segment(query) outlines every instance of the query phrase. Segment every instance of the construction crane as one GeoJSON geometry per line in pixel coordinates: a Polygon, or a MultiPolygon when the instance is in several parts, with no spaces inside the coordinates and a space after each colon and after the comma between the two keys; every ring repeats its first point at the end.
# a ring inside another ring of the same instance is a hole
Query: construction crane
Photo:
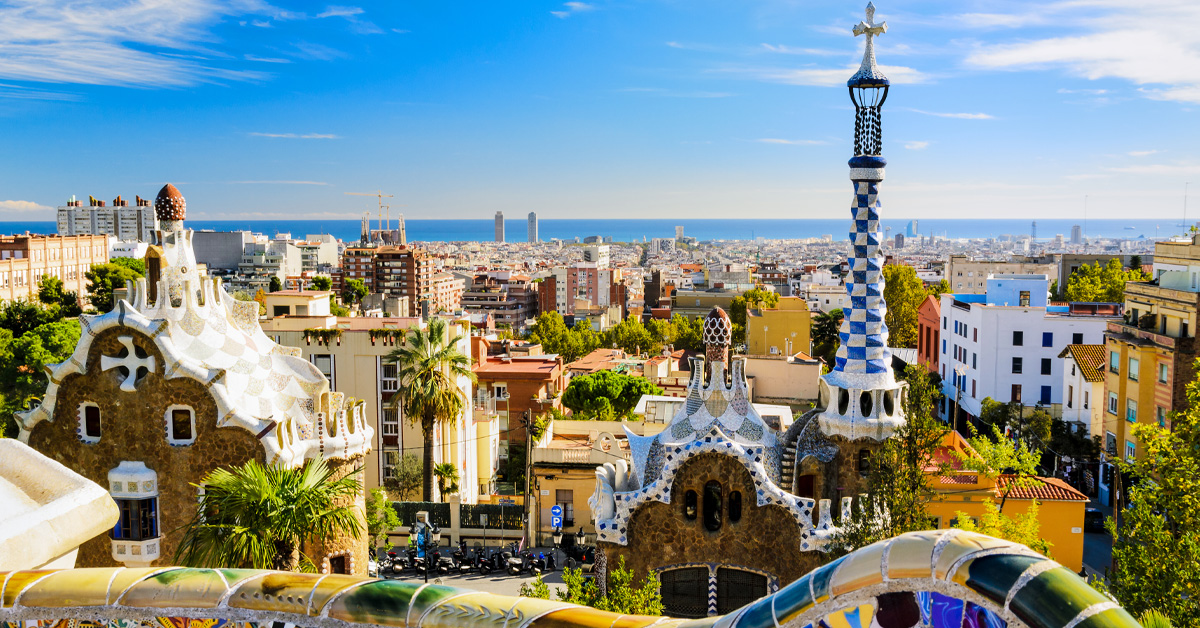
{"type": "MultiPolygon", "coordinates": [[[[380,231],[384,230],[383,224],[384,216],[384,210],[385,206],[382,202],[382,198],[392,198],[393,194],[383,194],[381,190],[374,193],[367,193],[345,192],[346,195],[373,196],[377,197],[379,206],[379,227],[380,231]]],[[[390,230],[390,214],[388,220],[388,227],[390,230]]]]}

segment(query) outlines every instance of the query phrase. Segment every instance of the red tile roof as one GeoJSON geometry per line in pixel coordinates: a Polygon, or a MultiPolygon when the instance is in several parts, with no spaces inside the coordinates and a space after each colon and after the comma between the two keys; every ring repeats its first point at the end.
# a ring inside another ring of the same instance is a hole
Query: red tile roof
{"type": "Polygon", "coordinates": [[[1061,358],[1070,355],[1078,365],[1085,380],[1089,382],[1099,382],[1105,379],[1103,370],[1106,354],[1105,345],[1079,344],[1070,344],[1057,356],[1061,358]]]}
{"type": "MultiPolygon", "coordinates": [[[[1008,498],[1019,499],[1029,499],[1063,501],[1089,501],[1088,497],[1062,480],[1057,478],[1038,477],[1033,479],[1039,481],[1037,485],[1015,488],[1008,493],[1008,498]]],[[[1003,495],[1008,486],[1015,480],[1016,476],[1012,475],[1002,475],[997,478],[996,490],[998,495],[1003,495]]]]}

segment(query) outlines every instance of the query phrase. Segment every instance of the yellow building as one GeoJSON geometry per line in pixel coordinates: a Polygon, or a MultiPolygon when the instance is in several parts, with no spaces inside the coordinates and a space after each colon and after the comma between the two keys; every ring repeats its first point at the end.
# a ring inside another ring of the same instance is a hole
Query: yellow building
{"type": "Polygon", "coordinates": [[[680,314],[690,319],[703,318],[715,307],[720,307],[726,311],[730,309],[733,299],[742,295],[742,291],[713,289],[711,290],[677,290],[672,296],[672,314],[680,314]]]}
{"type": "Polygon", "coordinates": [[[595,526],[588,500],[596,488],[596,467],[623,459],[629,462],[630,456],[624,426],[637,435],[654,435],[663,430],[667,423],[646,423],[639,421],[552,420],[541,438],[535,445],[531,461],[533,473],[530,477],[533,502],[531,512],[531,524],[536,544],[549,545],[549,536],[552,531],[552,509],[556,504],[562,508],[563,528],[566,534],[582,528],[589,539],[595,539],[595,526]]]}
{"type": "Polygon", "coordinates": [[[1105,336],[1107,357],[1105,413],[1105,443],[1110,455],[1131,459],[1145,454],[1131,427],[1138,423],[1168,426],[1168,412],[1183,410],[1187,405],[1186,386],[1195,376],[1193,364],[1197,356],[1195,338],[1200,300],[1200,235],[1191,239],[1156,243],[1154,270],[1154,282],[1128,282],[1125,291],[1126,322],[1110,322],[1105,336]]]}
{"type": "MultiPolygon", "coordinates": [[[[959,511],[976,520],[985,513],[984,501],[989,499],[998,506],[1004,501],[1002,513],[1007,515],[1026,514],[1035,499],[1039,506],[1040,535],[1051,544],[1050,557],[1078,573],[1082,568],[1084,515],[1088,501],[1088,497],[1058,478],[1036,478],[1040,483],[1035,486],[1009,489],[1014,476],[1004,475],[992,479],[978,473],[955,468],[944,472],[934,479],[933,485],[936,495],[927,506],[937,528],[952,528],[959,511]]],[[[957,432],[950,431],[945,438],[938,458],[952,466],[955,459],[950,452],[954,450],[973,457],[979,456],[957,432]]]]}
{"type": "Polygon", "coordinates": [[[781,297],[776,308],[766,309],[752,309],[747,311],[746,333],[747,355],[793,355],[798,352],[809,352],[811,313],[804,299],[800,297],[781,297]]]}

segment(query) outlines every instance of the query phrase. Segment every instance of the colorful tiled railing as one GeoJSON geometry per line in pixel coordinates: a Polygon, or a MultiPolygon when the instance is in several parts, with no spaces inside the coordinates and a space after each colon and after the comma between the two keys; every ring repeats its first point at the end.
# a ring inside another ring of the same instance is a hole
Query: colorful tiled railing
{"type": "Polygon", "coordinates": [[[412,581],[382,580],[339,575],[301,574],[255,570],[186,568],[39,570],[0,574],[0,624],[7,628],[348,628],[363,626],[426,628],[772,628],[1139,628],[1139,624],[1114,602],[1092,589],[1070,570],[1019,545],[978,534],[951,530],[911,533],[868,546],[812,572],[775,593],[727,615],[696,620],[620,615],[559,602],[506,596],[412,581]]]}

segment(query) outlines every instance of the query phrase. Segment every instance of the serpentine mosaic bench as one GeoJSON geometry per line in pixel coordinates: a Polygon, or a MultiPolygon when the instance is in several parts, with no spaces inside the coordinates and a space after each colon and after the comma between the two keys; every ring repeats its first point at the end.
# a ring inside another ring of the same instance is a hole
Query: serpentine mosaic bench
{"type": "Polygon", "coordinates": [[[0,624],[5,628],[348,628],[369,625],[419,628],[763,628],[1139,628],[1139,624],[1116,603],[1097,592],[1068,569],[1021,546],[987,536],[955,530],[910,533],[868,546],[814,571],[778,591],[728,615],[695,620],[621,615],[555,601],[511,597],[413,581],[382,580],[340,575],[302,574],[255,570],[164,567],[140,569],[112,568],[20,571],[0,574],[0,624]]]}

